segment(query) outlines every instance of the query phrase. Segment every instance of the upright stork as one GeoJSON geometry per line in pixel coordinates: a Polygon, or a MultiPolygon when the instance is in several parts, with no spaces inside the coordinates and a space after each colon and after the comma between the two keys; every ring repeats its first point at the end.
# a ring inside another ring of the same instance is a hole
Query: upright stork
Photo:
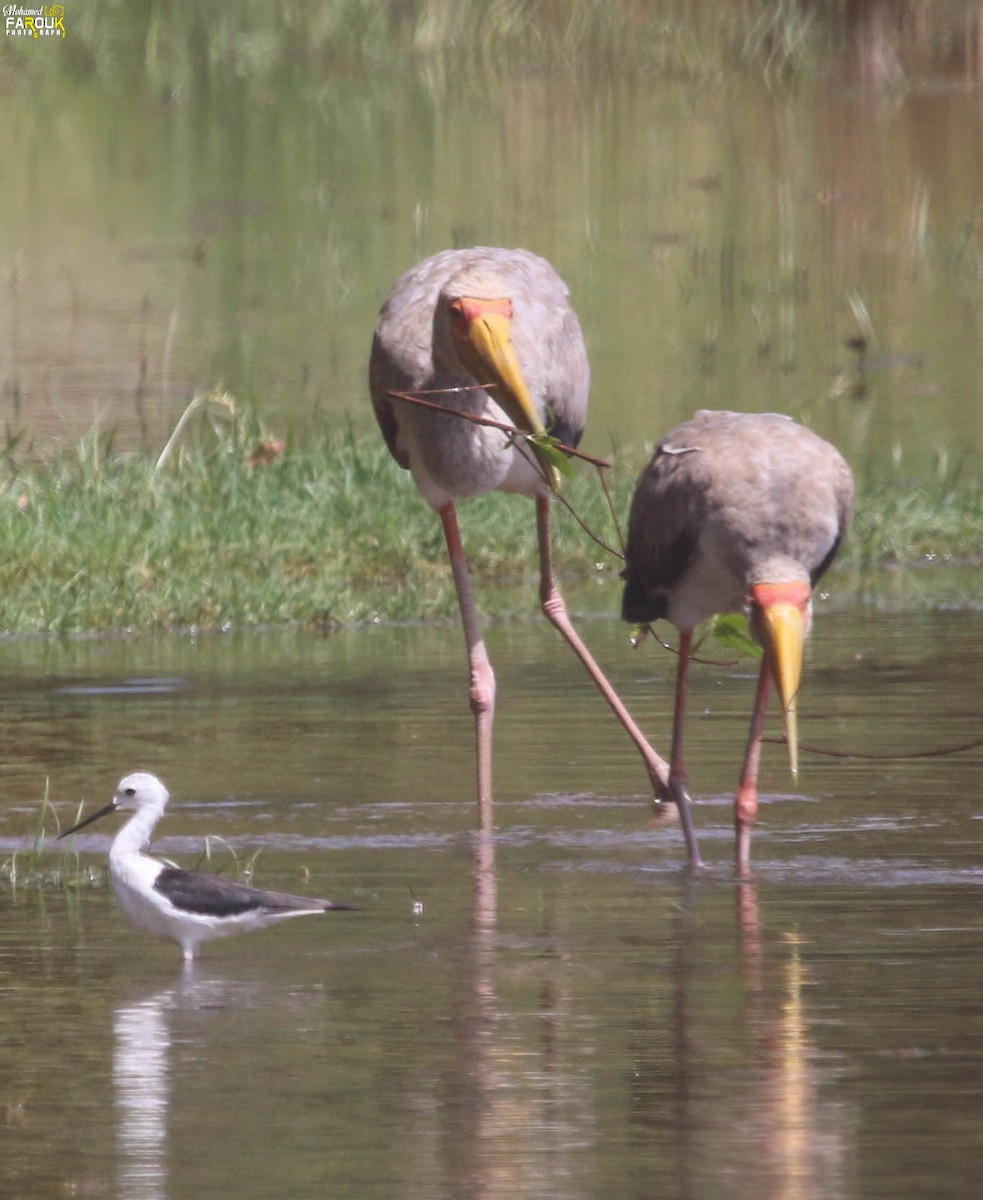
{"type": "Polygon", "coordinates": [[[764,652],[745,757],[735,799],[736,861],[739,874],[749,871],[751,834],[757,810],[758,769],[770,679],[774,679],[782,706],[792,773],[797,774],[796,701],[801,679],[804,645],[812,617],[811,590],[837,554],[852,512],[854,488],[850,468],[835,447],[784,415],[702,411],[664,437],[638,480],[630,511],[622,611],[625,621],[644,624],[664,617],[680,631],[669,790],[685,803],[688,782],[682,755],[687,676],[694,627],[716,613],[749,612],[752,631],[764,652]]]}
{"type": "MultiPolygon", "coordinates": [[[[583,335],[566,286],[547,261],[525,250],[478,247],[440,252],[409,270],[398,280],[382,308],[371,351],[369,378],[375,413],[389,449],[442,520],[469,656],[471,701],[477,742],[477,797],[481,827],[492,827],[492,731],[495,703],[495,680],[482,635],[454,506],[458,501],[496,490],[529,496],[536,502],[542,610],[574,650],[642,755],[655,793],[665,799],[668,765],[654,752],[575,630],[553,576],[550,540],[550,501],[559,484],[556,471],[534,443],[496,428],[394,399],[391,393],[432,393],[428,398],[467,416],[500,422],[529,435],[547,434],[574,448],[582,435],[588,402],[589,366],[583,335]]],[[[692,860],[699,861],[684,798],[681,813],[692,860]]]]}

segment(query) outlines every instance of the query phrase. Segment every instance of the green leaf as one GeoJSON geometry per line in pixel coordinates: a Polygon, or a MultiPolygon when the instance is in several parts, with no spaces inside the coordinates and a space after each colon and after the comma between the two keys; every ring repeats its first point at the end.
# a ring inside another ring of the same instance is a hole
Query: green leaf
{"type": "Polygon", "coordinates": [[[709,623],[709,631],[720,646],[730,652],[758,660],[762,658],[762,649],[752,636],[748,618],[743,614],[716,614],[709,623]]]}
{"type": "Polygon", "coordinates": [[[527,439],[534,447],[538,456],[544,467],[555,471],[568,478],[572,478],[573,473],[569,458],[561,450],[559,440],[548,434],[526,434],[527,439]]]}

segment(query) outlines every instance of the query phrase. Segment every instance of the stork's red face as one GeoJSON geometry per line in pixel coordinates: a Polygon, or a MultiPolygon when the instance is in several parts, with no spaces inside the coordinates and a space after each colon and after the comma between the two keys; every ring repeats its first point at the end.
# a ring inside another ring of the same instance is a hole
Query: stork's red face
{"type": "Polygon", "coordinates": [[[798,773],[796,701],[801,679],[805,642],[811,622],[811,591],[807,583],[800,581],[783,583],[759,583],[751,588],[751,624],[754,635],[762,646],[781,701],[792,774],[798,773]]]}
{"type": "Polygon", "coordinates": [[[517,428],[533,434],[545,432],[542,421],[528,390],[512,341],[511,332],[513,309],[511,300],[507,298],[487,299],[471,297],[458,297],[450,303],[451,328],[459,359],[478,383],[496,383],[495,397],[517,428]]]}
{"type": "Polygon", "coordinates": [[[500,316],[510,323],[514,314],[511,300],[507,297],[498,299],[484,299],[462,296],[451,302],[450,307],[456,336],[467,338],[470,325],[473,321],[484,316],[500,316]]]}

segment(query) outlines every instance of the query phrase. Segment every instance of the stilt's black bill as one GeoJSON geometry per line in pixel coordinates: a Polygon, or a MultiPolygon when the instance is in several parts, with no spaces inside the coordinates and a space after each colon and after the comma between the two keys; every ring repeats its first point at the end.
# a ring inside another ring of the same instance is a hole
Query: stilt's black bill
{"type": "Polygon", "coordinates": [[[105,816],[110,814],[116,810],[116,803],[114,799],[108,804],[62,833],[57,836],[56,840],[60,840],[72,834],[105,816]]]}

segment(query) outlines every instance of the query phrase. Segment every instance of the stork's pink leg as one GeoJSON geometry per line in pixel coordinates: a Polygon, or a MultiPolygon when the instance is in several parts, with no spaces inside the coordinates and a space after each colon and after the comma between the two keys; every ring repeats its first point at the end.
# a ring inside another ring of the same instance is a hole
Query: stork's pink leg
{"type": "Polygon", "coordinates": [[[490,830],[493,824],[492,769],[492,739],[496,688],[494,675],[484,642],[472,588],[469,568],[462,544],[454,504],[450,501],[438,510],[442,522],[453,574],[468,654],[470,674],[470,701],[475,723],[477,763],[477,797],[479,828],[484,831],[490,830]]]}
{"type": "MultiPolygon", "coordinates": [[[[676,682],[672,741],[669,774],[669,791],[678,808],[685,832],[686,822],[691,822],[690,811],[691,802],[688,790],[688,776],[684,763],[683,740],[687,694],[688,671],[691,658],[692,630],[682,630],[680,636],[676,682]]],[[[695,844],[695,831],[693,837],[695,844]]]]}
{"type": "Polygon", "coordinates": [[[747,876],[750,872],[750,856],[751,836],[758,808],[758,776],[761,745],[765,722],[770,680],[770,670],[766,662],[762,661],[744,761],[735,799],[736,866],[739,876],[747,876]]]}
{"type": "Polygon", "coordinates": [[[681,630],[678,654],[669,781],[671,790],[680,789],[686,793],[688,778],[684,765],[683,738],[687,693],[688,670],[691,656],[692,638],[692,630],[681,630]]]}
{"type": "Polygon", "coordinates": [[[543,612],[560,632],[577,655],[593,681],[632,740],[645,763],[653,790],[662,799],[673,799],[677,803],[691,866],[702,866],[685,788],[678,794],[670,790],[670,766],[653,749],[576,631],[569,617],[565,602],[556,585],[552,565],[549,501],[547,497],[537,497],[537,523],[540,559],[540,598],[543,612]]]}

